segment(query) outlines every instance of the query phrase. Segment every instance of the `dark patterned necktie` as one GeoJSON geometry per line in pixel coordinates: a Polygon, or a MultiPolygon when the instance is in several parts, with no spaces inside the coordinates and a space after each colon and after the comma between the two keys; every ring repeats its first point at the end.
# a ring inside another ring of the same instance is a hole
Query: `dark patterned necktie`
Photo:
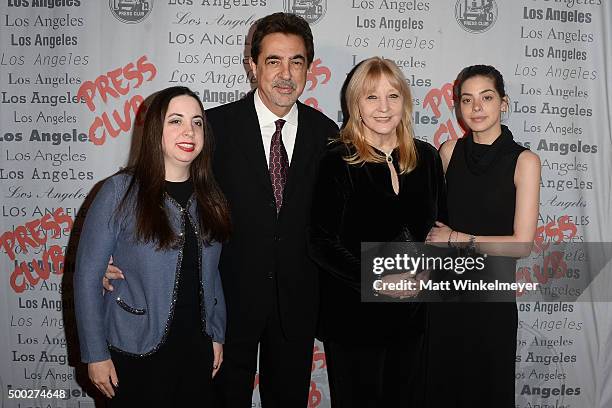
{"type": "Polygon", "coordinates": [[[270,148],[269,169],[270,176],[274,194],[277,212],[280,210],[283,199],[283,191],[287,178],[287,174],[289,166],[289,162],[287,153],[284,144],[283,144],[281,131],[284,124],[285,120],[280,119],[275,121],[276,129],[273,135],[270,148]]]}

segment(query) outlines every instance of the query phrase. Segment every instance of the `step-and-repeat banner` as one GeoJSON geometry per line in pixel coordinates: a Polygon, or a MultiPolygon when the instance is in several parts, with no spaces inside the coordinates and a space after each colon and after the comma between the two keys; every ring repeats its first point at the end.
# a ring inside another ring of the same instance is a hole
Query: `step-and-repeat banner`
{"type": "MultiPolygon", "coordinates": [[[[182,84],[198,92],[206,108],[238,100],[255,85],[248,67],[250,25],[260,17],[279,10],[299,14],[310,22],[314,34],[316,54],[302,100],[341,124],[340,91],[347,74],[361,59],[376,55],[391,59],[401,68],[413,90],[416,137],[436,145],[463,135],[452,112],[451,83],[462,67],[478,63],[494,65],[504,74],[512,104],[507,122],[519,142],[538,154],[542,163],[541,200],[538,231],[540,244],[561,240],[573,243],[611,241],[612,107],[612,8],[608,0],[283,0],[2,0],[0,15],[0,305],[0,383],[3,407],[86,407],[95,405],[81,367],[77,360],[71,280],[80,219],[76,215],[94,184],[126,165],[133,133],[142,119],[136,115],[140,103],[157,89],[182,84]],[[23,390],[48,390],[33,399],[9,399],[23,390]]],[[[519,303],[520,325],[517,341],[516,392],[517,407],[612,407],[612,346],[609,334],[612,310],[607,302],[556,302],[554,294],[541,302],[519,303]]],[[[329,390],[322,344],[315,344],[309,407],[329,407],[329,390]]],[[[566,279],[584,274],[582,249],[564,254],[566,279]]],[[[606,293],[612,288],[608,274],[600,273],[590,285],[606,293]]],[[[557,276],[526,267],[521,270],[534,281],[546,281],[557,276]]],[[[253,406],[260,406],[256,379],[253,406]]],[[[479,393],[479,378],[473,378],[473,393],[479,393]]]]}

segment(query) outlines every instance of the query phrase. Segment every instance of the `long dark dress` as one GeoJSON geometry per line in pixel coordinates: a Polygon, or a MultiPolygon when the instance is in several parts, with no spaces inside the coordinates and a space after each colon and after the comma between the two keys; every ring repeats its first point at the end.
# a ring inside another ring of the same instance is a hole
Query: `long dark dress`
{"type": "Polygon", "coordinates": [[[328,367],[328,374],[334,407],[406,406],[397,404],[403,396],[405,401],[412,400],[412,394],[423,393],[423,387],[417,384],[423,377],[421,372],[422,344],[426,320],[425,305],[361,303],[360,292],[360,254],[361,242],[382,242],[395,241],[406,226],[416,241],[423,241],[435,220],[445,218],[444,209],[445,195],[441,161],[436,150],[429,144],[415,140],[419,165],[409,174],[399,174],[397,149],[392,153],[393,161],[399,180],[399,193],[395,195],[387,162],[350,165],[343,159],[355,151],[343,144],[331,145],[321,162],[319,175],[315,190],[311,223],[311,256],[320,268],[320,312],[318,337],[324,341],[328,367]],[[395,400],[384,399],[383,395],[400,398],[395,400]]]}
{"type": "MultiPolygon", "coordinates": [[[[518,317],[514,297],[506,295],[506,302],[432,303],[429,309],[429,363],[427,393],[429,407],[515,407],[515,375],[516,341],[518,317]]],[[[510,131],[504,126],[501,136],[491,145],[475,144],[471,134],[457,141],[446,172],[449,225],[452,229],[474,235],[495,236],[513,235],[516,192],[514,182],[514,173],[519,154],[525,149],[513,141],[510,131]]],[[[489,257],[485,271],[466,272],[461,278],[490,281],[497,279],[504,281],[514,281],[515,262],[512,258],[489,257]]]]}

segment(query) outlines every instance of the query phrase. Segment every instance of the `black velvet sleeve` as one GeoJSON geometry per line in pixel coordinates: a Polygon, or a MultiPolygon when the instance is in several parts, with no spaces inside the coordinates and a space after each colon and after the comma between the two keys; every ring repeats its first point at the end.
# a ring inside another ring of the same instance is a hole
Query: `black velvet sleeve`
{"type": "Polygon", "coordinates": [[[435,164],[434,168],[436,174],[435,174],[437,197],[437,220],[444,223],[448,225],[447,197],[446,190],[446,185],[442,161],[440,156],[438,152],[434,148],[435,154],[435,164]]]}
{"type": "Polygon", "coordinates": [[[341,232],[345,214],[346,203],[351,191],[351,183],[348,165],[342,158],[343,146],[336,146],[328,149],[321,160],[318,177],[315,185],[312,208],[311,225],[309,247],[310,256],[323,271],[332,275],[358,292],[360,291],[360,260],[351,253],[343,244],[341,240],[341,232]]]}
{"type": "Polygon", "coordinates": [[[417,148],[420,172],[417,170],[417,174],[421,177],[418,181],[413,179],[412,182],[417,184],[426,183],[427,187],[423,189],[424,193],[421,197],[427,204],[428,207],[413,212],[410,223],[414,228],[413,234],[418,241],[423,241],[430,230],[435,225],[435,221],[439,221],[447,224],[448,220],[448,215],[446,202],[447,198],[446,185],[442,161],[437,149],[429,143],[419,140],[415,140],[417,148]]]}

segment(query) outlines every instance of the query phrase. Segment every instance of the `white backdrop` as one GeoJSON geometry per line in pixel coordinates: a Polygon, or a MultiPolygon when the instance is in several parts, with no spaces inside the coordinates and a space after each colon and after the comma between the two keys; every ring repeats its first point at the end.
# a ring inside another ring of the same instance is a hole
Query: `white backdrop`
{"type": "MultiPolygon", "coordinates": [[[[530,147],[542,159],[542,193],[539,225],[542,239],[553,240],[561,230],[564,239],[580,242],[611,242],[612,107],[612,8],[608,0],[413,0],[399,1],[377,0],[3,0],[0,15],[0,187],[2,214],[0,221],[0,382],[3,406],[85,407],[94,405],[75,373],[73,308],[70,287],[74,239],[78,236],[76,215],[91,187],[126,163],[138,104],[156,90],[175,84],[187,85],[200,94],[206,108],[238,99],[252,87],[253,77],[245,64],[249,48],[247,33],[252,22],[267,14],[284,10],[301,14],[311,22],[315,40],[316,56],[302,100],[341,123],[339,93],[347,73],[361,59],[375,55],[393,59],[402,69],[414,92],[416,136],[438,146],[445,140],[462,136],[450,105],[450,84],[462,67],[478,63],[494,64],[505,76],[512,109],[507,122],[518,141],[530,147]],[[8,390],[42,388],[67,390],[66,399],[9,400],[8,390]]],[[[521,305],[517,358],[517,407],[612,407],[610,328],[612,310],[609,303],[572,303],[565,310],[546,312],[543,308],[559,307],[557,303],[521,305]]],[[[329,407],[329,393],[321,344],[316,345],[309,407],[329,407]]],[[[607,294],[612,287],[608,275],[600,275],[593,286],[607,294]]],[[[478,379],[474,378],[474,392],[478,392],[478,379]]],[[[260,406],[257,391],[253,406],[260,406]]]]}

